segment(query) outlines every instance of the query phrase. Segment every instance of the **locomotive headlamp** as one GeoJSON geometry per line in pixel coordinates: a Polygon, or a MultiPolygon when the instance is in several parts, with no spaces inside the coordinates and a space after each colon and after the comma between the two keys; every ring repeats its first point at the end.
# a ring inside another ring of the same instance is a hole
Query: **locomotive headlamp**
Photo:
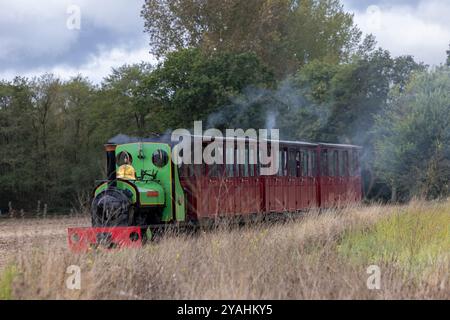
{"type": "Polygon", "coordinates": [[[168,156],[167,152],[161,149],[159,149],[154,152],[152,156],[152,161],[154,165],[160,168],[162,168],[167,165],[168,161],[168,156]]]}

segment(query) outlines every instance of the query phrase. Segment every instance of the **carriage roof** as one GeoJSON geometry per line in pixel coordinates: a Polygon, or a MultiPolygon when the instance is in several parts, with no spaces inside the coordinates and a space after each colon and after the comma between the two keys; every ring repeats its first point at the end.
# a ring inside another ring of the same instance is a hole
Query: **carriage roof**
{"type": "MultiPolygon", "coordinates": [[[[171,139],[171,137],[167,134],[161,136],[156,136],[143,138],[137,137],[131,137],[124,135],[118,135],[112,138],[108,142],[108,144],[113,144],[120,145],[134,143],[143,143],[147,142],[160,143],[165,143],[171,145],[176,144],[171,139]]],[[[357,145],[345,144],[324,143],[320,142],[318,143],[314,143],[303,141],[297,141],[279,140],[279,145],[284,145],[306,147],[319,147],[317,146],[332,148],[345,148],[360,149],[363,147],[357,145]]],[[[245,137],[239,137],[235,138],[225,137],[201,136],[191,135],[192,138],[200,138],[209,141],[213,140],[224,141],[230,140],[245,141],[252,141],[256,142],[257,140],[253,138],[245,137]]],[[[265,140],[270,142],[272,140],[265,140]]]]}

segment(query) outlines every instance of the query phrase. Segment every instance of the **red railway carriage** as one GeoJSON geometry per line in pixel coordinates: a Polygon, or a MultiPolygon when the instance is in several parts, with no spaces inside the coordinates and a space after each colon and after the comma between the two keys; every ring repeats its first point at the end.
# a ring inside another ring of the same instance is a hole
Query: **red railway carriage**
{"type": "MultiPolygon", "coordinates": [[[[223,164],[200,164],[180,165],[179,170],[181,183],[186,195],[187,213],[189,220],[197,221],[203,218],[225,217],[229,216],[283,212],[295,212],[320,207],[334,207],[347,203],[360,202],[362,197],[359,157],[360,146],[346,145],[284,141],[279,141],[279,153],[270,156],[277,158],[279,164],[278,173],[269,176],[261,175],[261,166],[252,161],[258,156],[259,150],[252,147],[248,138],[245,143],[244,160],[242,165],[230,159],[238,159],[240,150],[236,139],[232,144],[228,142],[221,152],[223,156],[223,164]]],[[[206,148],[208,143],[203,143],[206,148]]]]}

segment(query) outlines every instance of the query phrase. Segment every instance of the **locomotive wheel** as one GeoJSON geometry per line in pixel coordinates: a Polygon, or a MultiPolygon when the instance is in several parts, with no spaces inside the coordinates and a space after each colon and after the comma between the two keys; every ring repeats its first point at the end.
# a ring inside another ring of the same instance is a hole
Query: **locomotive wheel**
{"type": "Polygon", "coordinates": [[[134,214],[132,213],[130,200],[122,191],[115,188],[110,188],[99,194],[93,201],[91,211],[92,221],[92,225],[95,227],[105,227],[126,226],[130,226],[130,219],[132,222],[134,214]]]}

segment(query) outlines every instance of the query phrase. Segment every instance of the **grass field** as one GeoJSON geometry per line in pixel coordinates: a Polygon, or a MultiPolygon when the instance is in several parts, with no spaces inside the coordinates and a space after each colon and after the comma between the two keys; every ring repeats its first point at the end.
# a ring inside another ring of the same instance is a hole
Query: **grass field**
{"type": "Polygon", "coordinates": [[[309,212],[300,219],[274,223],[260,223],[239,228],[224,227],[190,236],[185,234],[171,234],[138,250],[130,250],[112,253],[94,252],[83,255],[74,255],[66,250],[65,229],[73,225],[87,225],[88,218],[76,218],[33,220],[0,220],[0,248],[3,259],[0,263],[0,299],[241,299],[430,299],[450,299],[450,201],[430,203],[415,201],[406,206],[353,206],[321,212],[309,212]],[[66,288],[67,268],[70,264],[81,267],[81,290],[70,290],[66,288]],[[367,284],[369,276],[367,270],[372,264],[380,268],[380,290],[369,290],[367,284]]]}

